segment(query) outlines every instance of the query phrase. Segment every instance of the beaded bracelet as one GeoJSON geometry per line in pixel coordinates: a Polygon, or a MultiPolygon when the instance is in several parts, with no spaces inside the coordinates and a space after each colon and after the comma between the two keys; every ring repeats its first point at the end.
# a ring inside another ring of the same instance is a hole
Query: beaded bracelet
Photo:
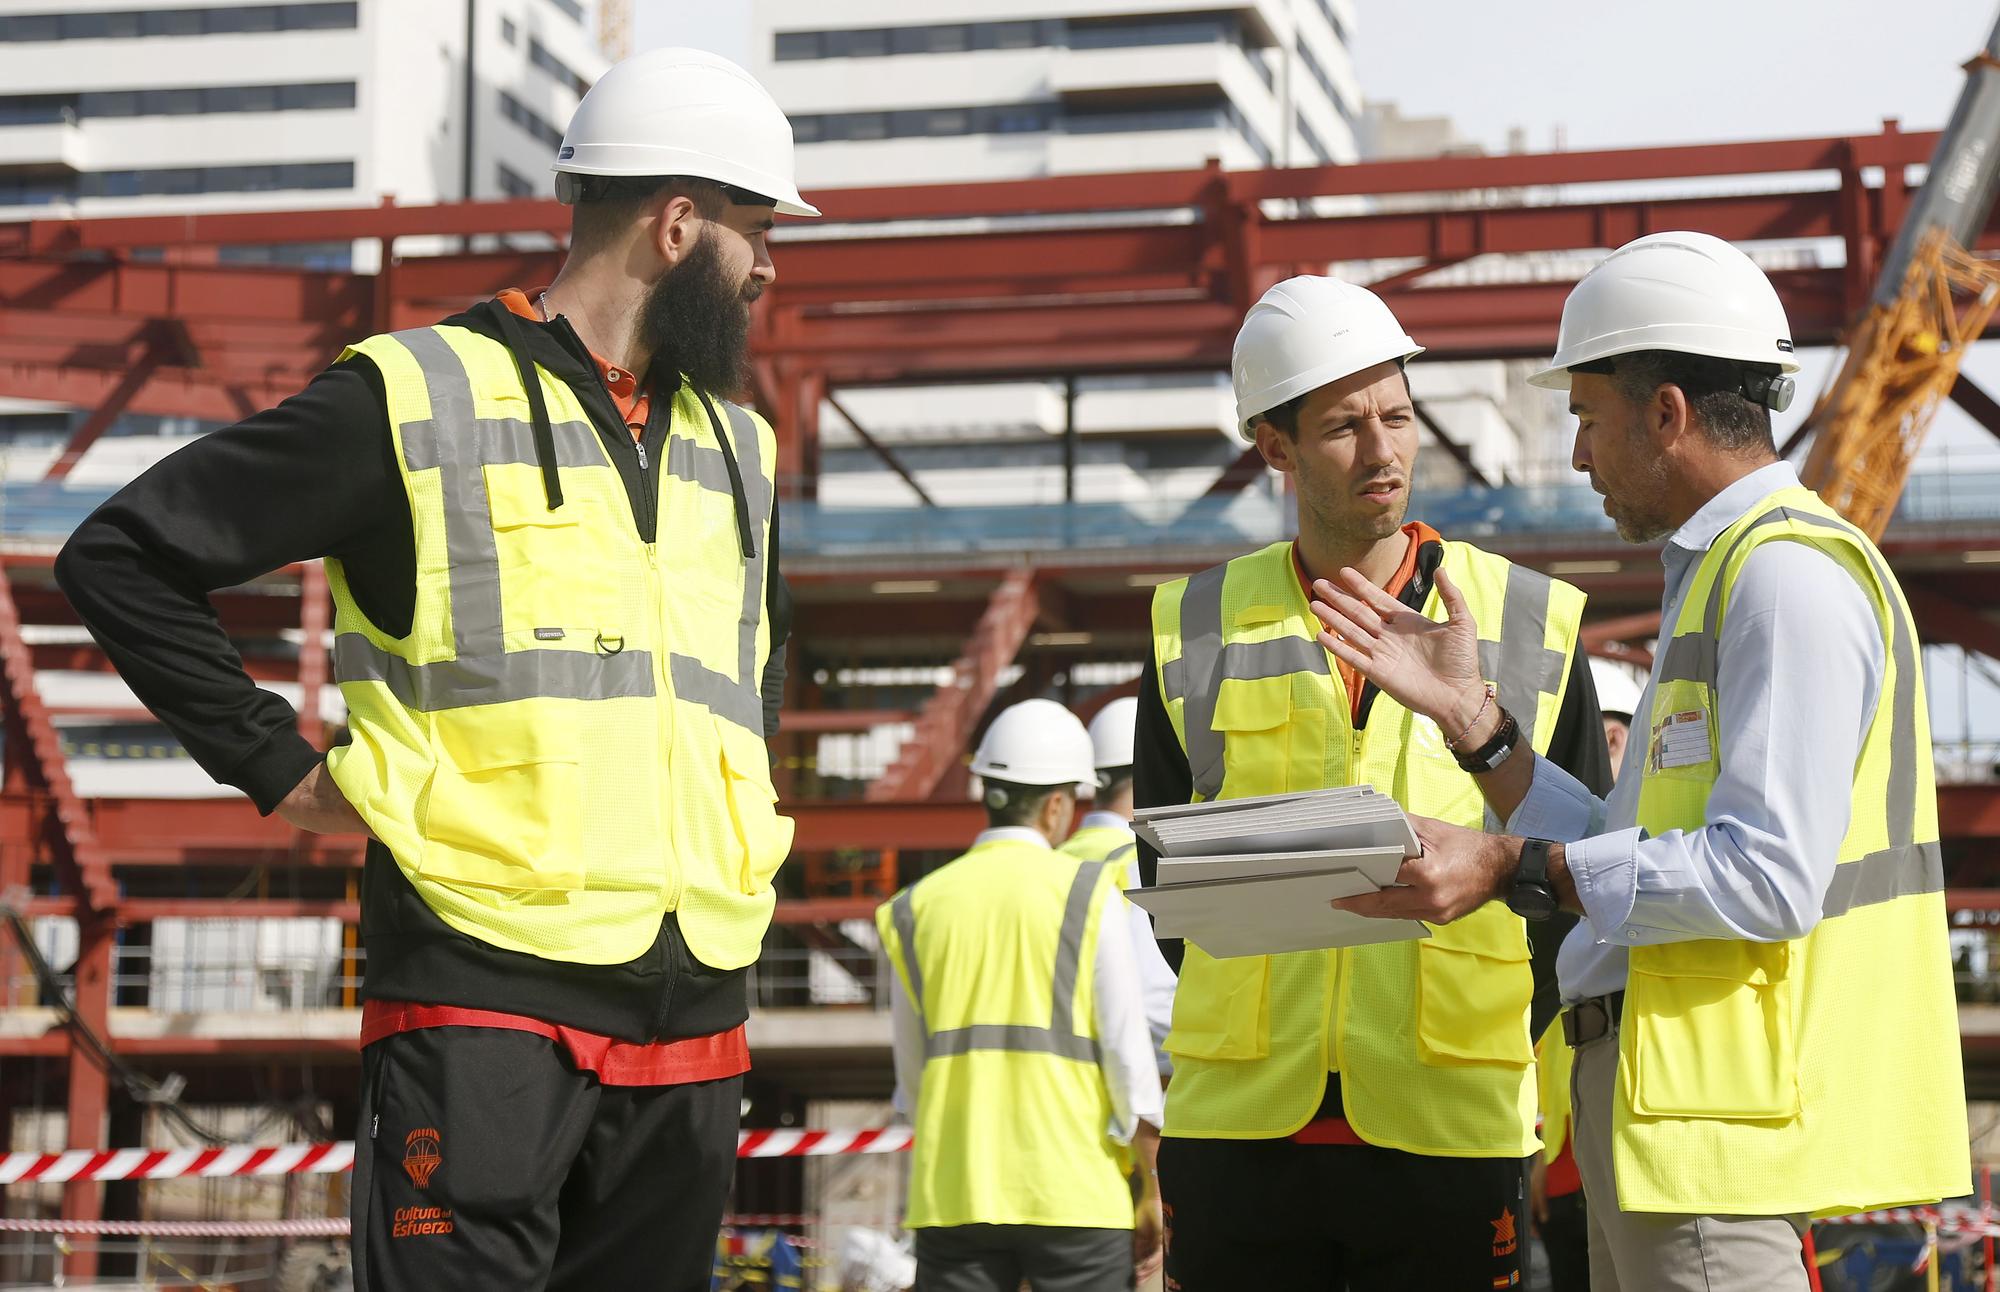
{"type": "Polygon", "coordinates": [[[1481,706],[1476,712],[1474,717],[1459,734],[1446,740],[1447,747],[1455,752],[1459,752],[1460,745],[1478,724],[1489,706],[1493,703],[1496,694],[1495,689],[1491,684],[1486,684],[1481,706]]]}

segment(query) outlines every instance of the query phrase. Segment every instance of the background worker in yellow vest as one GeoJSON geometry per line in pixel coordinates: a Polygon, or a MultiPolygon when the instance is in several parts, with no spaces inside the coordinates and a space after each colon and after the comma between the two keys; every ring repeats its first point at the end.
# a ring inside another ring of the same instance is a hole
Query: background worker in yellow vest
{"type": "MultiPolygon", "coordinates": [[[[1131,825],[1133,813],[1133,743],[1138,702],[1134,697],[1118,697],[1102,707],[1088,725],[1095,773],[1095,789],[1090,808],[1060,850],[1085,861],[1108,862],[1118,874],[1121,888],[1140,886],[1136,838],[1131,825]]],[[[1124,917],[1140,978],[1144,1011],[1162,1078],[1169,1076],[1172,1068],[1163,1045],[1170,1026],[1175,977],[1155,941],[1148,913],[1128,900],[1124,904],[1124,917]]]]}
{"type": "MultiPolygon", "coordinates": [[[[1140,680],[1135,801],[1144,806],[1371,783],[1417,812],[1479,825],[1484,807],[1471,774],[1519,745],[1545,751],[1589,784],[1609,784],[1600,721],[1578,640],[1582,593],[1406,519],[1420,427],[1404,363],[1420,349],[1372,292],[1330,278],[1302,277],[1278,284],[1251,310],[1236,341],[1233,372],[1241,429],[1297,491],[1299,536],[1161,588],[1153,603],[1154,652],[1140,680]],[[1364,685],[1318,645],[1307,589],[1312,580],[1352,565],[1410,611],[1442,615],[1440,596],[1456,587],[1490,614],[1478,661],[1521,720],[1506,732],[1470,739],[1465,724],[1441,728],[1364,685]]],[[[1552,937],[1536,957],[1522,918],[1495,902],[1472,920],[1429,939],[1346,950],[1220,960],[1173,940],[1161,946],[1181,967],[1167,1047],[1174,1063],[1161,1156],[1162,1191],[1169,1218],[1167,1276],[1181,1292],[1230,1292],[1249,1287],[1374,1290],[1511,1288],[1522,1278],[1527,1158],[1538,1148],[1531,1024],[1554,1016],[1552,937]]],[[[1141,849],[1148,879],[1157,859],[1141,849]]]]}
{"type": "MultiPolygon", "coordinates": [[[[1588,1201],[1593,1289],[1805,1289],[1799,1234],[1810,1216],[1928,1201],[1969,1191],[1969,1152],[1919,642],[1898,585],[1875,546],[1804,487],[1774,449],[1769,412],[1788,406],[1796,364],[1782,304],[1760,269],[1740,251],[1706,234],[1662,232],[1630,243],[1591,271],[1566,301],[1557,354],[1536,383],[1565,390],[1579,423],[1574,455],[1628,542],[1666,540],[1662,638],[1616,790],[1604,801],[1541,758],[1520,751],[1480,782],[1508,836],[1422,821],[1426,855],[1402,868],[1407,887],[1340,904],[1367,914],[1455,921],[1499,893],[1531,891],[1584,916],[1560,956],[1577,1153],[1588,1201]]],[[[1496,721],[1471,664],[1483,611],[1456,603],[1444,625],[1410,615],[1347,574],[1322,590],[1329,648],[1416,710],[1481,734],[1496,721]]]]}
{"type": "Polygon", "coordinates": [[[905,1225],[916,1232],[917,1292],[1017,1292],[1024,1279],[1034,1292],[1119,1292],[1157,1269],[1162,1227],[1153,1177],[1161,1094],[1123,911],[1119,867],[1056,851],[1074,820],[1078,786],[1093,778],[1090,738],[1075,716],[1053,701],[1033,699],[996,716],[973,758],[990,824],[966,853],[899,893],[876,912],[891,981],[898,1107],[916,1127],[905,1225]]]}
{"type": "Polygon", "coordinates": [[[701,51],[661,49],[608,69],[581,102],[554,162],[557,195],[575,207],[569,255],[547,291],[509,291],[434,325],[360,340],[294,399],[185,448],[114,497],[77,531],[57,565],[63,587],[137,692],[211,774],[302,830],[370,833],[360,900],[368,964],[352,1223],[359,1289],[705,1289],[734,1161],[747,1007],[744,967],[758,954],[791,824],[775,812],[765,739],[774,730],[789,609],[777,565],[773,435],[761,418],[724,400],[744,387],[751,302],[776,276],[764,240],[776,214],[816,215],[794,188],[791,128],[769,95],[741,68],[701,51]],[[350,713],[351,740],[324,757],[296,733],[291,704],[253,685],[203,592],[323,556],[335,602],[334,671],[350,713]]]}

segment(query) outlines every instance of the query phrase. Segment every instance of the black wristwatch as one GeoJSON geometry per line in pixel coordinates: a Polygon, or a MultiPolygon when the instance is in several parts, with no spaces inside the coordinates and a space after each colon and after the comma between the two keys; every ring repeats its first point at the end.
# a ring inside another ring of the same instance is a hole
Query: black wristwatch
{"type": "Polygon", "coordinates": [[[1500,723],[1493,736],[1478,749],[1463,753],[1451,751],[1459,767],[1467,773],[1477,774],[1495,771],[1510,757],[1520,739],[1520,726],[1511,713],[1502,708],[1500,723]]]}
{"type": "Polygon", "coordinates": [[[1551,841],[1531,838],[1524,840],[1518,869],[1506,901],[1510,909],[1527,920],[1546,921],[1559,911],[1559,902],[1548,877],[1551,841]]]}

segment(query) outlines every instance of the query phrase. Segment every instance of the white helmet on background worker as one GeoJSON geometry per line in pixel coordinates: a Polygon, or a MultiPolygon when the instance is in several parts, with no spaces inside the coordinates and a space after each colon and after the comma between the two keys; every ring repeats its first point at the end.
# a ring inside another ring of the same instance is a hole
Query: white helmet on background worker
{"type": "Polygon", "coordinates": [[[1331,277],[1304,275],[1285,280],[1270,288],[1249,311],[1237,335],[1231,356],[1238,434],[1253,441],[1252,420],[1287,401],[1384,362],[1406,360],[1422,352],[1382,300],[1369,289],[1331,277]]]}
{"type": "MultiPolygon", "coordinates": [[[[1766,275],[1745,253],[1720,238],[1696,232],[1662,232],[1628,242],[1591,270],[1570,293],[1564,305],[1556,352],[1546,368],[1529,377],[1530,384],[1547,389],[1569,390],[1571,368],[1635,352],[1666,351],[1710,357],[1790,374],[1800,370],[1783,305],[1766,275]]],[[[1753,373],[1746,376],[1745,396],[1778,412],[1789,406],[1795,385],[1787,376],[1753,373]]]]}
{"type": "Polygon", "coordinates": [[[1099,788],[1107,784],[1104,773],[1131,767],[1134,761],[1135,728],[1138,703],[1136,697],[1121,697],[1111,701],[1102,708],[1089,725],[1088,730],[1093,750],[1093,762],[1099,788]]]}
{"type": "MultiPolygon", "coordinates": [[[[793,131],[783,111],[754,76],[724,57],[693,48],[669,47],[634,55],[611,66],[586,93],[572,117],[553,167],[559,175],[625,177],[692,176],[745,190],[774,203],[778,213],[817,217],[821,212],[803,200],[796,188],[793,131]]],[[[557,179],[559,199],[575,202],[581,184],[557,179]]]]}
{"type": "Polygon", "coordinates": [[[1600,712],[1606,717],[1623,719],[1629,724],[1637,711],[1642,692],[1641,684],[1630,667],[1611,660],[1592,657],[1589,663],[1600,712]]]}
{"type": "Polygon", "coordinates": [[[979,743],[971,764],[971,771],[986,780],[1027,787],[1045,787],[1095,784],[1091,738],[1081,721],[1065,707],[1049,699],[1032,699],[1010,706],[996,717],[979,743]]]}

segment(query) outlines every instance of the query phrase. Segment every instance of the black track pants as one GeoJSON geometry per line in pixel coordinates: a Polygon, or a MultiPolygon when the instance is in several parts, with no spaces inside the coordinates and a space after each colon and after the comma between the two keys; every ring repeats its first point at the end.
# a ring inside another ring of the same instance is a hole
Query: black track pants
{"type": "Polygon", "coordinates": [[[1282,1139],[1233,1141],[1166,1138],[1159,1154],[1161,1193],[1167,1221],[1166,1286],[1169,1292],[1231,1292],[1267,1288],[1298,1292],[1500,1292],[1521,1286],[1525,1267],[1527,1158],[1486,1159],[1426,1157],[1371,1146],[1305,1145],[1282,1139]]]}
{"type": "Polygon", "coordinates": [[[436,1290],[602,1292],[606,1289],[707,1292],[735,1156],[742,1078],[659,1087],[601,1086],[593,1075],[576,1070],[552,1041],[530,1033],[474,1027],[444,1027],[400,1033],[366,1047],[353,1185],[352,1242],[357,1292],[432,1292],[436,1290]]]}

